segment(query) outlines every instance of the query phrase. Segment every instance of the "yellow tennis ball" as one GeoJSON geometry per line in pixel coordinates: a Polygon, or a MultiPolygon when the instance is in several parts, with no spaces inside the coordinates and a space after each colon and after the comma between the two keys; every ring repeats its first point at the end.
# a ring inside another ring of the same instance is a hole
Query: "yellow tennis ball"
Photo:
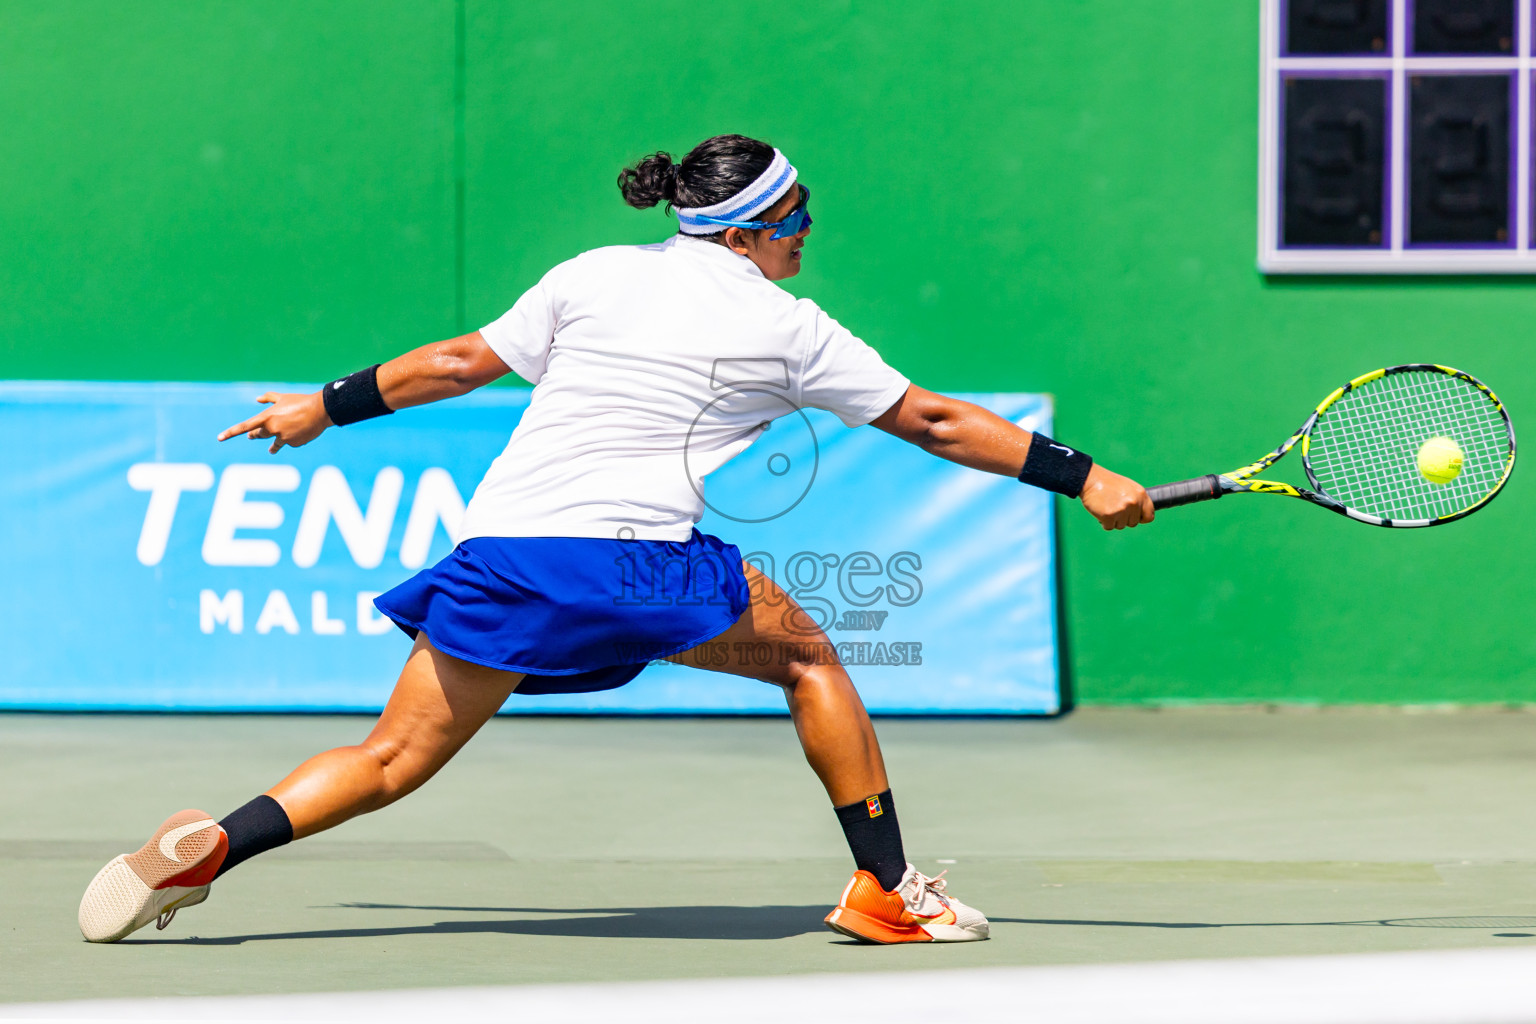
{"type": "Polygon", "coordinates": [[[1464,460],[1464,452],[1453,439],[1438,435],[1425,441],[1418,452],[1417,461],[1418,468],[1422,475],[1432,483],[1442,485],[1450,483],[1461,473],[1464,460]]]}

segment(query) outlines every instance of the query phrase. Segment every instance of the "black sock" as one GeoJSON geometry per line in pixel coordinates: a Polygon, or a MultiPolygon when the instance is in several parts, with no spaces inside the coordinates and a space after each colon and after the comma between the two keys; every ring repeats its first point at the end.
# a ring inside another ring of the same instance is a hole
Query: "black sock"
{"type": "Polygon", "coordinates": [[[854,804],[835,809],[858,869],[866,871],[873,875],[886,892],[894,891],[905,872],[906,863],[891,791],[887,790],[854,804]]]}
{"type": "Polygon", "coordinates": [[[219,877],[235,866],[254,856],[292,841],[293,833],[289,818],[280,803],[264,793],[232,812],[219,823],[229,838],[229,850],[215,878],[219,877]]]}

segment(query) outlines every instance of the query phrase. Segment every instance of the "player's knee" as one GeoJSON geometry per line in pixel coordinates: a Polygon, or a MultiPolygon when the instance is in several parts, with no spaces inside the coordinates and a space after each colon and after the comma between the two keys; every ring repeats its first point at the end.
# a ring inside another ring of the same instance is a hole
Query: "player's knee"
{"type": "Polygon", "coordinates": [[[393,801],[413,787],[411,781],[417,773],[412,765],[415,759],[411,754],[408,744],[394,740],[371,737],[356,749],[361,757],[365,759],[375,798],[381,805],[393,801]]]}
{"type": "Polygon", "coordinates": [[[782,680],[775,680],[790,697],[817,695],[852,687],[846,672],[837,661],[822,662],[812,661],[796,661],[788,666],[782,680]]]}

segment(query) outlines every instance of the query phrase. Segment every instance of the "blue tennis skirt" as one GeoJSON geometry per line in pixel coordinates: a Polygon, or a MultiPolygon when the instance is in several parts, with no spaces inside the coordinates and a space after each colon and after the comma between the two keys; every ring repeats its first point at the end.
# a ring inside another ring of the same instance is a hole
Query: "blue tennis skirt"
{"type": "Polygon", "coordinates": [[[737,621],[751,602],[738,548],[696,530],[684,542],[575,538],[474,538],[459,544],[448,557],[377,598],[374,605],[414,639],[421,631],[444,653],[491,668],[526,674],[516,692],[530,694],[591,692],[619,687],[634,679],[648,662],[680,652],[719,635],[737,621]]]}

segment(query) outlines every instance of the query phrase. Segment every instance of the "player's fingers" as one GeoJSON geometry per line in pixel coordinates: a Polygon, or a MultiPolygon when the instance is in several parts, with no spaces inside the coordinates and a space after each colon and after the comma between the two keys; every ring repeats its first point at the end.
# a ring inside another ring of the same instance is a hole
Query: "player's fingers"
{"type": "Polygon", "coordinates": [[[226,429],[218,435],[218,440],[223,441],[251,430],[264,421],[266,414],[262,414],[252,417],[226,429]]]}
{"type": "Polygon", "coordinates": [[[1156,511],[1150,495],[1143,492],[1141,504],[1142,508],[1141,522],[1145,524],[1153,522],[1155,518],[1156,511]]]}
{"type": "Polygon", "coordinates": [[[269,454],[277,454],[280,449],[284,446],[285,442],[280,436],[276,436],[273,442],[269,449],[269,454]]]}
{"type": "Polygon", "coordinates": [[[272,404],[277,402],[279,397],[276,393],[270,392],[265,392],[256,399],[258,403],[265,404],[272,404]]]}

